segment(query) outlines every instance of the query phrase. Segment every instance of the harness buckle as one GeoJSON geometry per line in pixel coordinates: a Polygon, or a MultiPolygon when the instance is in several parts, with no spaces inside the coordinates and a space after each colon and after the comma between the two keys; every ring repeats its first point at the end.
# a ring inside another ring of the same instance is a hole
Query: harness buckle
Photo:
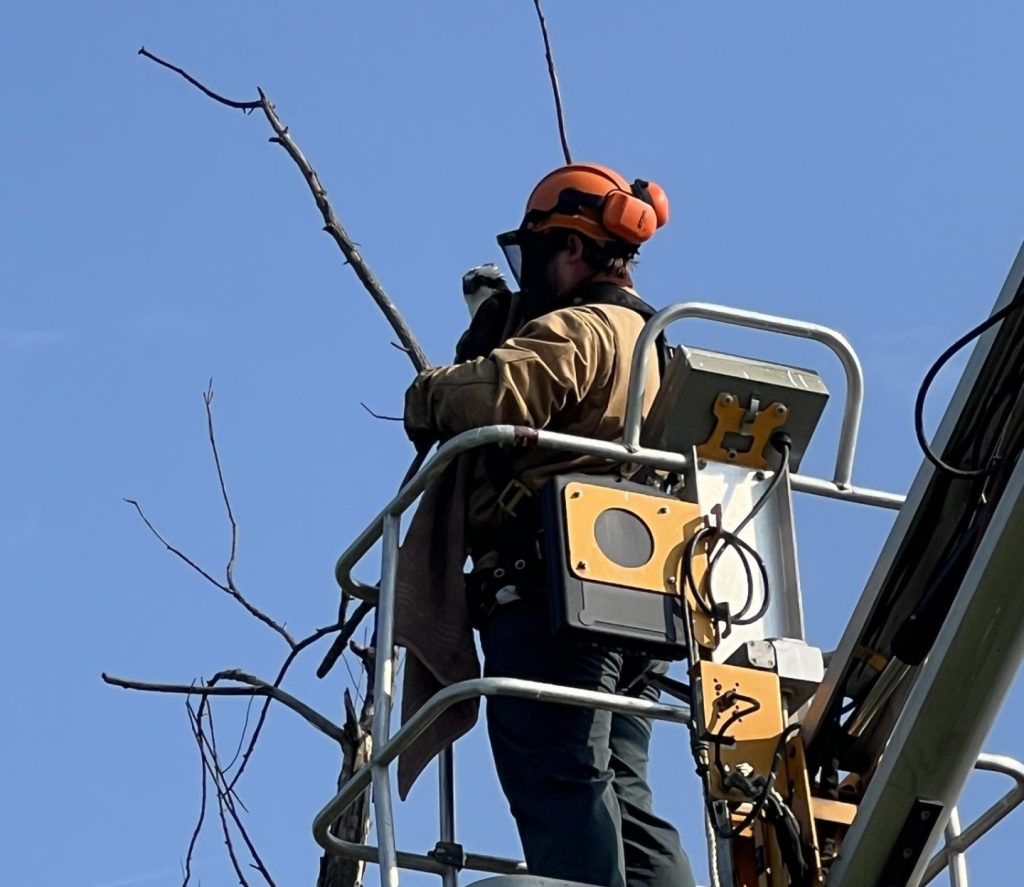
{"type": "Polygon", "coordinates": [[[523,499],[534,495],[526,486],[517,479],[512,479],[498,495],[497,500],[497,504],[500,509],[511,517],[516,517],[516,510],[519,504],[523,499]]]}

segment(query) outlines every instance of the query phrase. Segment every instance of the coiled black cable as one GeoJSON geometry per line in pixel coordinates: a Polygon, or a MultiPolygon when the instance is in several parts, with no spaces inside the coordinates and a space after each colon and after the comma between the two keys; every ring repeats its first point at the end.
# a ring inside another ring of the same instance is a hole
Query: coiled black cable
{"type": "Polygon", "coordinates": [[[750,511],[732,532],[716,525],[703,527],[691,536],[684,549],[683,564],[687,582],[699,607],[710,619],[714,628],[716,645],[721,636],[720,622],[726,624],[726,635],[733,625],[749,625],[761,619],[767,611],[770,601],[770,591],[767,569],[762,557],[749,543],[739,537],[739,533],[755,518],[775,491],[783,475],[788,472],[792,440],[786,432],[775,432],[769,442],[781,455],[780,465],[765,490],[750,511]],[[722,555],[730,549],[736,551],[745,572],[747,589],[743,603],[735,613],[730,612],[727,605],[721,604],[715,599],[713,588],[713,571],[722,555]],[[696,555],[703,545],[707,546],[708,564],[704,579],[704,591],[702,594],[694,570],[696,555]],[[751,561],[756,566],[760,576],[762,592],[760,605],[756,612],[750,613],[754,603],[755,585],[751,561]]]}
{"type": "Polygon", "coordinates": [[[944,351],[927,372],[917,395],[914,414],[915,432],[919,444],[925,456],[937,469],[953,477],[971,479],[987,476],[998,467],[1000,460],[998,456],[994,456],[986,466],[974,469],[958,468],[947,463],[931,448],[924,431],[923,416],[924,406],[930,386],[941,369],[958,351],[1015,311],[1024,306],[1024,290],[1020,290],[1014,299],[961,337],[944,351]]]}

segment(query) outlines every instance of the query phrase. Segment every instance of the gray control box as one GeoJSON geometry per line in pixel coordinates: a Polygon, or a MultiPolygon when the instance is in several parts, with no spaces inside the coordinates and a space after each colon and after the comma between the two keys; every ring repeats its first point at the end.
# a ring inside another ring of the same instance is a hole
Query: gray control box
{"type": "MultiPolygon", "coordinates": [[[[643,425],[640,442],[645,446],[688,454],[691,447],[699,447],[710,439],[720,421],[715,412],[722,396],[738,397],[738,404],[743,410],[743,421],[737,430],[725,434],[725,447],[735,453],[747,453],[754,438],[749,436],[758,414],[773,404],[783,404],[788,412],[778,428],[789,434],[793,442],[790,458],[790,469],[797,470],[829,396],[823,381],[814,371],[728,354],[680,346],[666,368],[659,392],[643,425]]],[[[776,467],[778,456],[769,446],[762,451],[770,467],[776,467]]]]}

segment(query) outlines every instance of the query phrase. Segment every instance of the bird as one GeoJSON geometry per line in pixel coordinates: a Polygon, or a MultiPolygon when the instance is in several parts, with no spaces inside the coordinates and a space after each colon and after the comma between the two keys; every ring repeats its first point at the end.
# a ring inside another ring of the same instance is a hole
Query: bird
{"type": "Polygon", "coordinates": [[[460,338],[456,347],[456,363],[484,356],[500,344],[511,331],[518,311],[518,297],[509,288],[501,272],[495,264],[487,263],[473,268],[464,274],[462,280],[463,296],[470,314],[470,325],[460,338]]]}
{"type": "Polygon", "coordinates": [[[487,263],[474,267],[462,276],[462,291],[471,319],[475,316],[477,311],[485,301],[495,295],[510,293],[509,288],[499,268],[494,263],[487,263]]]}

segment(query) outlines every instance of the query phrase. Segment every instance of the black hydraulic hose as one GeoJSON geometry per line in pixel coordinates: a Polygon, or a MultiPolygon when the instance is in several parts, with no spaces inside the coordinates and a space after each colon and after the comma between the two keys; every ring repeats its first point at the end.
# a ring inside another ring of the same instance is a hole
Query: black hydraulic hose
{"type": "Polygon", "coordinates": [[[923,419],[924,406],[930,386],[941,369],[952,357],[966,345],[1024,305],[1024,291],[1019,291],[1014,299],[961,337],[943,352],[928,371],[921,385],[916,399],[914,417],[916,438],[925,456],[935,467],[944,473],[953,477],[967,479],[979,478],[991,474],[999,464],[999,458],[993,458],[987,466],[974,469],[958,468],[947,463],[933,451],[925,435],[923,419]]]}

